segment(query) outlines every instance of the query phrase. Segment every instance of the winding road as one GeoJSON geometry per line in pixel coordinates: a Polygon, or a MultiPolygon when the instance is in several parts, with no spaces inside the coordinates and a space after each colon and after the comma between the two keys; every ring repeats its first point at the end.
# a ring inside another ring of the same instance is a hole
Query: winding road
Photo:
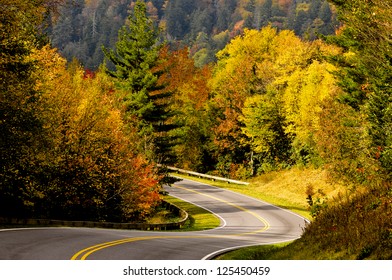
{"type": "Polygon", "coordinates": [[[171,195],[193,203],[210,211],[220,218],[221,224],[218,228],[210,230],[194,232],[176,232],[120,230],[89,228],[42,228],[8,229],[0,230],[0,259],[7,260],[82,260],[86,259],[105,260],[172,260],[209,259],[222,252],[236,248],[253,245],[278,243],[299,238],[305,225],[305,219],[296,214],[264,202],[234,192],[188,180],[183,180],[166,189],[171,195]]]}

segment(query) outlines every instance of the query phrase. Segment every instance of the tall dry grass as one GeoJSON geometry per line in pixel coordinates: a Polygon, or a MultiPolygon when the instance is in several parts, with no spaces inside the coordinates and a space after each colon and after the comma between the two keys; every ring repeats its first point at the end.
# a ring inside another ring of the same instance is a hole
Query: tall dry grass
{"type": "Polygon", "coordinates": [[[364,259],[392,259],[392,182],[376,188],[369,189],[365,192],[337,197],[334,201],[329,202],[327,207],[319,213],[314,221],[307,228],[301,240],[302,244],[309,244],[309,257],[322,251],[323,258],[364,259]],[[317,248],[317,252],[312,248],[317,248]]]}

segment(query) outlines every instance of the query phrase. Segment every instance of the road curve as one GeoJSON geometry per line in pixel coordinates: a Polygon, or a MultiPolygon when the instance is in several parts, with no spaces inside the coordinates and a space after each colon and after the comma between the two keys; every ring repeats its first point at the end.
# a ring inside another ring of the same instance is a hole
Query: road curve
{"type": "Polygon", "coordinates": [[[296,214],[264,202],[237,193],[188,180],[184,180],[168,188],[169,194],[193,203],[210,211],[219,217],[221,221],[220,227],[210,230],[194,232],[168,232],[146,231],[101,229],[91,228],[42,228],[10,229],[0,230],[0,259],[7,260],[51,260],[76,259],[146,260],[169,260],[208,259],[219,253],[230,249],[253,245],[278,243],[299,238],[305,225],[305,219],[296,214]]]}

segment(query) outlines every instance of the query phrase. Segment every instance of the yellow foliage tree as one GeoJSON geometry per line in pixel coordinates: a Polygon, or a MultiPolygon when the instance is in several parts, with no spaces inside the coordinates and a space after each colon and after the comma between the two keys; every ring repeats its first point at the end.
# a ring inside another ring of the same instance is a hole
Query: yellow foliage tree
{"type": "Polygon", "coordinates": [[[305,69],[301,69],[292,74],[288,80],[287,88],[285,89],[283,97],[286,114],[287,123],[286,130],[288,133],[295,134],[296,136],[301,142],[306,143],[311,135],[322,128],[320,125],[319,116],[323,108],[325,99],[333,97],[338,89],[332,72],[336,70],[334,66],[326,62],[315,61],[305,69]]]}
{"type": "Polygon", "coordinates": [[[39,82],[35,88],[42,93],[39,115],[46,132],[43,141],[44,147],[41,151],[41,173],[39,177],[42,188],[42,198],[36,202],[36,211],[44,216],[66,219],[82,219],[124,221],[142,219],[151,212],[160,200],[158,182],[158,177],[155,171],[135,149],[138,139],[137,132],[123,123],[123,112],[117,106],[117,102],[110,79],[103,73],[85,73],[76,61],[72,62],[67,70],[65,60],[54,50],[48,47],[33,52],[32,59],[38,61],[36,74],[39,82]]]}
{"type": "Polygon", "coordinates": [[[301,152],[302,148],[311,143],[311,135],[320,127],[318,115],[322,109],[323,101],[330,96],[336,88],[331,72],[336,69],[322,59],[325,54],[334,54],[338,52],[337,48],[329,47],[320,41],[310,42],[303,41],[292,32],[287,30],[279,32],[270,26],[259,31],[255,30],[245,30],[243,35],[232,40],[218,55],[218,63],[211,84],[215,94],[214,101],[220,112],[218,124],[215,129],[215,141],[220,154],[231,154],[238,158],[238,154],[242,154],[241,160],[253,163],[253,157],[258,157],[260,161],[268,161],[268,164],[291,164],[296,157],[290,156],[292,145],[298,146],[299,150],[294,149],[294,153],[301,152]]]}

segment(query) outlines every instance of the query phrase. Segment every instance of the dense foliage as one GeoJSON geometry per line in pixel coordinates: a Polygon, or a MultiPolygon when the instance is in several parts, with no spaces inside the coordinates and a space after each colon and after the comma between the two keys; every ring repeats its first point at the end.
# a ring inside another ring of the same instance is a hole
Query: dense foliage
{"type": "Polygon", "coordinates": [[[1,127],[0,158],[1,163],[0,184],[1,191],[0,204],[1,213],[11,206],[12,211],[24,212],[23,200],[29,201],[31,196],[35,196],[36,191],[31,185],[32,176],[36,159],[30,154],[36,149],[37,141],[35,135],[40,134],[42,130],[39,118],[35,115],[35,110],[38,105],[39,93],[33,88],[36,81],[32,75],[34,68],[34,63],[29,57],[33,49],[40,45],[39,39],[36,35],[37,27],[42,18],[42,10],[35,8],[43,5],[45,1],[16,1],[12,4],[7,1],[1,0],[0,41],[0,88],[1,93],[0,106],[0,123],[1,127]]]}
{"type": "Polygon", "coordinates": [[[350,188],[347,194],[327,203],[316,200],[312,207],[316,212],[316,218],[306,230],[302,238],[286,249],[276,254],[276,258],[287,258],[291,255],[297,258],[350,259],[392,259],[392,224],[391,143],[392,116],[391,59],[391,26],[392,10],[391,1],[374,0],[370,1],[351,0],[347,1],[333,1],[339,12],[340,19],[344,22],[344,28],[329,41],[341,47],[342,52],[329,58],[337,68],[335,72],[336,84],[340,89],[337,95],[322,112],[321,118],[324,129],[320,133],[324,141],[320,142],[321,155],[330,169],[339,178],[344,178],[350,188]],[[358,186],[364,186],[366,191],[359,191],[358,186]]]}
{"type": "MultiPolygon", "coordinates": [[[[174,48],[189,46],[191,55],[198,67],[215,60],[215,53],[220,50],[234,37],[241,33],[245,28],[256,29],[270,25],[280,29],[289,29],[302,38],[314,39],[321,34],[332,34],[338,25],[333,7],[325,0],[243,0],[239,1],[233,0],[151,0],[146,2],[147,10],[149,16],[161,30],[161,40],[166,40],[174,48]]],[[[137,1],[131,0],[67,0],[60,10],[60,15],[52,20],[48,30],[54,46],[70,61],[74,56],[88,69],[95,70],[102,63],[103,57],[101,46],[113,48],[117,39],[117,31],[123,24],[137,1]]]]}
{"type": "Polygon", "coordinates": [[[357,140],[354,135],[350,135],[352,139],[356,139],[355,145],[359,145],[363,149],[352,156],[341,155],[352,160],[351,166],[346,170],[362,174],[357,179],[368,184],[378,183],[385,181],[391,181],[392,169],[392,140],[391,136],[392,122],[392,97],[391,76],[392,64],[391,37],[391,19],[392,13],[390,1],[352,1],[345,3],[334,1],[338,8],[342,19],[346,24],[340,35],[331,40],[344,49],[346,55],[334,57],[334,61],[339,67],[338,81],[339,85],[345,92],[340,97],[341,103],[346,104],[352,109],[352,113],[348,116],[356,127],[356,132],[352,131],[358,136],[357,140]]]}
{"type": "Polygon", "coordinates": [[[76,61],[66,66],[66,62],[56,51],[45,45],[40,44],[40,32],[39,27],[48,8],[49,1],[7,1],[1,2],[1,7],[6,17],[2,17],[1,36],[1,154],[0,215],[15,217],[29,217],[125,221],[142,219],[151,212],[154,206],[160,201],[158,184],[159,178],[153,165],[135,148],[141,140],[134,127],[124,124],[124,111],[115,94],[113,82],[102,73],[85,72],[76,61]]]}
{"type": "Polygon", "coordinates": [[[232,40],[218,55],[218,62],[211,81],[213,94],[212,102],[219,113],[216,125],[213,130],[217,154],[222,156],[218,159],[221,173],[239,177],[249,176],[277,168],[284,168],[296,164],[317,163],[319,154],[317,150],[317,134],[321,129],[320,117],[321,107],[326,106],[326,100],[331,99],[336,91],[331,73],[333,66],[324,60],[323,56],[339,52],[333,47],[329,47],[320,41],[308,42],[301,40],[291,31],[278,31],[270,26],[260,30],[245,30],[244,34],[232,40]]]}
{"type": "Polygon", "coordinates": [[[339,239],[342,248],[346,243],[365,254],[380,247],[376,244],[363,244],[370,235],[379,244],[391,246],[390,197],[392,163],[391,34],[391,1],[331,1],[336,9],[325,1],[135,1],[54,1],[1,0],[0,87],[0,140],[1,171],[0,178],[0,215],[124,221],[144,219],[160,201],[159,186],[163,181],[158,167],[160,163],[241,179],[245,179],[266,172],[298,166],[313,166],[327,169],[333,177],[345,180],[349,196],[332,204],[322,203],[312,197],[314,193],[309,189],[308,200],[316,219],[306,234],[339,239]],[[42,32],[47,26],[51,31],[51,42],[67,57],[77,57],[84,65],[98,71],[88,71],[75,60],[64,60],[57,50],[47,45],[42,32]],[[334,32],[334,8],[344,25],[334,35],[316,39],[315,33],[330,34],[334,32]],[[376,237],[364,228],[372,215],[377,215],[375,222],[376,237]],[[343,241],[356,231],[359,245],[343,241]],[[365,186],[367,190],[359,194],[356,186],[365,186]],[[215,54],[217,63],[205,64],[215,54]],[[348,222],[343,225],[337,224],[344,218],[348,222]],[[334,229],[331,233],[324,225],[334,229]],[[101,64],[105,55],[107,63],[101,64]]]}
{"type": "MultiPolygon", "coordinates": [[[[113,78],[118,91],[123,93],[123,103],[126,113],[126,120],[128,124],[136,128],[138,135],[142,140],[138,149],[151,160],[160,164],[174,164],[175,159],[171,151],[174,139],[169,133],[175,126],[171,120],[175,112],[169,108],[172,92],[165,89],[171,81],[163,82],[159,80],[165,71],[160,64],[164,64],[164,59],[160,54],[164,45],[158,43],[158,31],[151,19],[148,18],[147,11],[147,7],[144,2],[137,1],[132,12],[128,19],[129,23],[121,28],[119,32],[119,39],[114,50],[103,49],[105,56],[115,67],[113,71],[106,69],[106,73],[113,78]]],[[[171,182],[165,175],[162,181],[171,182]]]]}

